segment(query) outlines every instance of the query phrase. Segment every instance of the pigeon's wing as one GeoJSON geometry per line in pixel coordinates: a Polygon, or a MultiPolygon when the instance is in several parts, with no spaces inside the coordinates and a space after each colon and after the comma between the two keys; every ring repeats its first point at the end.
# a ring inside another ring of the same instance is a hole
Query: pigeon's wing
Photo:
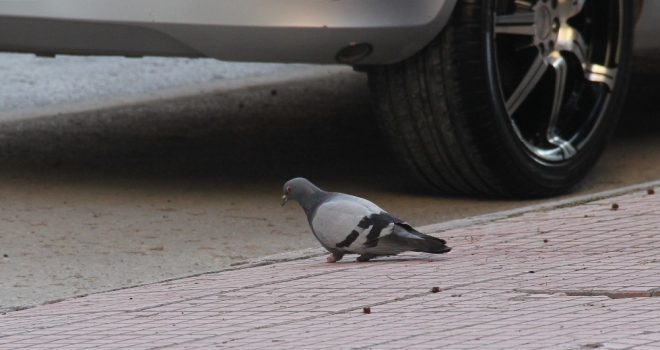
{"type": "Polygon", "coordinates": [[[324,246],[349,252],[360,253],[367,247],[366,242],[391,233],[394,227],[394,223],[389,215],[384,212],[373,212],[381,209],[376,206],[368,207],[358,201],[335,198],[319,206],[311,223],[316,236],[324,246]]]}
{"type": "Polygon", "coordinates": [[[364,252],[376,255],[394,255],[406,251],[413,251],[439,254],[448,252],[452,249],[447,247],[445,241],[441,239],[418,232],[408,225],[399,223],[395,223],[391,234],[382,236],[377,239],[368,241],[364,245],[368,247],[364,252]]]}
{"type": "Polygon", "coordinates": [[[377,214],[372,214],[372,218],[376,218],[384,223],[389,223],[387,230],[383,230],[380,234],[367,235],[367,241],[363,244],[365,247],[363,252],[376,255],[394,255],[406,251],[413,251],[439,254],[448,252],[452,249],[447,246],[444,240],[419,232],[406,222],[384,211],[377,214]]]}

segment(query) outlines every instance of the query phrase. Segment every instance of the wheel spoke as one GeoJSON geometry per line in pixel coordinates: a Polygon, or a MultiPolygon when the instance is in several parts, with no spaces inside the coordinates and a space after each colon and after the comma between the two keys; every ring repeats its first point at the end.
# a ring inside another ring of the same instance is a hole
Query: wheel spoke
{"type": "Polygon", "coordinates": [[[566,61],[563,57],[555,53],[549,58],[555,72],[555,82],[553,103],[551,111],[551,115],[547,133],[549,138],[554,137],[557,123],[562,106],[568,68],[566,61]]]}
{"type": "Polygon", "coordinates": [[[601,65],[590,63],[586,61],[586,52],[587,46],[581,33],[570,26],[565,26],[560,31],[556,49],[560,51],[567,51],[573,53],[579,61],[584,71],[584,75],[587,80],[595,82],[604,83],[609,87],[610,91],[612,91],[617,70],[616,68],[609,68],[601,65]]]}
{"type": "Polygon", "coordinates": [[[509,116],[512,116],[538,83],[547,69],[548,65],[539,53],[520,83],[506,102],[506,108],[509,116]]]}
{"type": "Polygon", "coordinates": [[[563,104],[568,68],[567,61],[556,52],[548,58],[555,72],[555,83],[553,103],[546,136],[549,143],[553,144],[561,148],[565,159],[567,159],[575,155],[576,151],[573,146],[556,135],[557,125],[563,104]]]}
{"type": "Polygon", "coordinates": [[[554,138],[548,140],[550,143],[560,148],[563,154],[563,159],[568,159],[572,157],[577,154],[577,150],[567,141],[555,136],[554,138]]]}
{"type": "Polygon", "coordinates": [[[512,34],[534,36],[536,30],[534,25],[535,13],[531,12],[521,13],[496,16],[495,26],[494,30],[496,34],[512,34]]]}
{"type": "Polygon", "coordinates": [[[603,83],[607,85],[610,91],[613,91],[614,79],[617,73],[617,68],[609,68],[601,65],[595,64],[589,64],[585,65],[584,70],[585,78],[590,81],[594,82],[603,83]]]}
{"type": "Polygon", "coordinates": [[[557,42],[555,48],[558,51],[568,51],[573,53],[577,58],[582,66],[584,67],[586,63],[586,52],[587,46],[581,33],[574,28],[570,26],[566,25],[561,28],[558,34],[557,42]]]}

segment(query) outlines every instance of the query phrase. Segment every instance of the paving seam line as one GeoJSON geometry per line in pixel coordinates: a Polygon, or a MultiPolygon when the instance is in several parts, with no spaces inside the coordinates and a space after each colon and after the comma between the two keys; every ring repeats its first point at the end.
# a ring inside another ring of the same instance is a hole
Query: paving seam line
{"type": "MultiPolygon", "coordinates": [[[[389,304],[397,302],[435,294],[433,291],[426,292],[407,295],[388,300],[346,308],[341,310],[328,312],[308,317],[295,320],[289,320],[273,324],[259,326],[247,329],[239,330],[219,335],[211,335],[193,339],[158,347],[152,349],[161,349],[193,342],[239,333],[246,332],[253,330],[266,329],[288,324],[302,322],[338,314],[342,314],[366,308],[389,304]]],[[[440,289],[441,292],[472,285],[513,277],[529,274],[526,271],[509,275],[485,279],[456,285],[440,289]]],[[[538,270],[541,271],[548,270],[553,268],[538,270]]],[[[520,317],[520,315],[515,315],[511,317],[520,317]]],[[[580,300],[577,296],[575,300],[580,300]]],[[[344,271],[349,269],[341,269],[344,271]]],[[[317,274],[322,276],[322,273],[317,274]]]]}
{"type": "MultiPolygon", "coordinates": [[[[110,316],[146,311],[155,308],[210,297],[267,285],[271,285],[281,283],[340,272],[355,269],[363,269],[369,267],[365,263],[365,266],[337,269],[331,271],[305,275],[276,281],[271,281],[200,296],[177,300],[137,309],[115,312],[88,319],[59,324],[48,327],[40,327],[34,329],[47,329],[52,328],[100,319],[110,316]]],[[[426,292],[406,295],[392,299],[374,303],[366,304],[321,314],[302,319],[286,321],[275,324],[260,326],[245,330],[236,331],[221,335],[216,335],[188,340],[180,343],[172,344],[173,345],[179,345],[194,341],[204,340],[220,336],[228,335],[245,331],[276,327],[277,326],[329,316],[359,310],[366,307],[374,307],[434,294],[434,292],[426,292]]],[[[517,277],[526,275],[530,272],[519,272],[497,277],[483,279],[441,288],[438,290],[441,292],[513,277],[517,277]]],[[[577,264],[582,264],[586,261],[568,263],[564,265],[556,266],[535,270],[535,273],[545,271],[552,270],[559,267],[565,267],[577,264]]],[[[555,294],[553,293],[528,293],[528,291],[512,289],[511,292],[529,294],[555,294]]],[[[33,329],[22,332],[14,333],[9,335],[18,335],[31,332],[33,329]]],[[[566,295],[569,297],[574,297],[578,299],[586,295],[566,295]]],[[[590,297],[602,297],[607,295],[588,295],[590,297]]],[[[600,257],[594,257],[593,260],[598,259],[603,259],[600,257]]],[[[251,265],[244,268],[255,267],[251,265]]],[[[270,265],[268,264],[263,264],[258,266],[270,265]]],[[[609,300],[612,297],[607,296],[609,300]]],[[[554,292],[562,292],[558,290],[554,292]]]]}
{"type": "MultiPolygon", "coordinates": [[[[216,337],[227,336],[238,333],[253,330],[263,329],[275,327],[282,325],[299,322],[302,322],[327,316],[358,310],[364,306],[359,306],[338,311],[330,312],[296,320],[286,321],[274,324],[255,327],[250,329],[231,332],[219,335],[214,335],[196,338],[181,342],[164,346],[156,347],[153,349],[161,349],[197,341],[204,340],[216,337]]],[[[382,305],[396,301],[404,300],[431,294],[429,291],[425,293],[420,293],[399,298],[393,301],[389,301],[370,304],[372,306],[382,305]]],[[[394,339],[375,345],[380,345],[421,335],[430,334],[432,332],[425,332],[427,333],[418,334],[398,339],[394,339]]],[[[470,327],[468,326],[460,326],[451,330],[455,330],[470,327]]],[[[562,308],[569,308],[573,305],[568,305],[562,308]]],[[[513,315],[510,317],[518,317],[521,315],[513,315]]],[[[479,282],[487,282],[487,280],[483,280],[479,282]]],[[[463,285],[469,285],[469,283],[463,285]]],[[[445,289],[449,290],[450,288],[445,289]]]]}
{"type": "MultiPolygon", "coordinates": [[[[379,302],[353,307],[312,316],[305,318],[294,320],[285,321],[273,324],[260,326],[219,335],[212,335],[188,340],[181,342],[160,347],[156,347],[156,349],[171,347],[197,341],[210,339],[215,337],[226,336],[247,331],[270,328],[288,324],[307,321],[337,314],[345,313],[358,310],[367,307],[373,307],[430,295],[434,293],[430,291],[429,292],[417,293],[379,302]]],[[[49,327],[42,327],[37,329],[45,329],[94,320],[120,314],[146,311],[150,309],[182,302],[190,301],[215,295],[220,295],[240,290],[248,289],[261,286],[275,284],[317,276],[330,274],[336,272],[340,272],[356,268],[351,268],[337,269],[332,271],[306,275],[272,282],[261,283],[202,296],[175,301],[138,309],[104,315],[94,318],[81,321],[69,322],[49,327]]],[[[499,280],[514,277],[526,275],[528,272],[517,273],[460,284],[440,289],[440,291],[447,291],[458,288],[499,280]]],[[[570,263],[562,266],[555,266],[537,270],[534,272],[539,272],[572,265],[576,263],[570,263]]],[[[407,339],[410,337],[405,337],[400,339],[391,339],[378,345],[382,345],[393,342],[407,339]]],[[[583,295],[567,295],[567,297],[572,297],[579,301],[583,295]]],[[[513,289],[512,292],[530,294],[526,291],[513,289]]],[[[607,296],[605,295],[588,295],[590,297],[597,298],[607,296]]],[[[427,333],[413,335],[416,336],[427,334],[427,333]]],[[[612,299],[607,295],[608,299],[602,298],[605,300],[612,299]]],[[[18,332],[10,335],[22,334],[18,332]]],[[[518,317],[521,315],[515,315],[511,317],[518,317]]],[[[357,267],[358,269],[367,267],[357,267]]],[[[27,334],[32,330],[27,330],[27,334]]],[[[571,307],[569,304],[566,308],[571,307]]],[[[554,292],[562,292],[558,290],[554,292]]],[[[455,329],[465,328],[459,327],[455,329]]]]}
{"type": "MultiPolygon", "coordinates": [[[[421,336],[432,334],[436,334],[438,331],[429,331],[421,333],[406,336],[396,339],[392,339],[379,343],[353,348],[351,349],[370,349],[382,345],[386,345],[395,342],[410,339],[421,336]]],[[[522,318],[530,314],[535,314],[538,312],[533,310],[523,314],[515,314],[510,316],[510,317],[487,321],[480,323],[485,324],[499,322],[503,320],[516,319],[522,318]]],[[[474,325],[463,325],[445,331],[449,332],[461,329],[471,328],[474,325]]],[[[568,305],[555,309],[558,310],[571,308],[575,305],[568,305]]],[[[539,326],[527,328],[530,329],[546,327],[545,325],[537,325],[539,326]]],[[[501,340],[491,344],[496,344],[499,342],[507,341],[505,340],[501,340]]],[[[567,314],[573,313],[573,311],[569,311],[567,314]]],[[[452,345],[461,344],[459,343],[449,344],[452,345]]],[[[582,304],[583,302],[577,303],[582,304]]],[[[615,339],[620,339],[618,338],[612,338],[615,339]]],[[[450,337],[454,335],[450,335],[450,337]]],[[[611,341],[611,339],[607,341],[611,341]]]]}
{"type": "Polygon", "coordinates": [[[167,302],[156,305],[140,308],[133,310],[125,311],[124,313],[138,312],[145,311],[150,309],[194,300],[216,296],[248,289],[277,284],[293,281],[314,277],[333,274],[337,272],[341,272],[351,269],[349,268],[339,268],[329,271],[327,271],[295,277],[273,281],[258,283],[252,285],[235,288],[229,290],[217,292],[201,296],[194,297],[176,300],[177,301],[167,302]]]}
{"type": "MultiPolygon", "coordinates": [[[[473,226],[481,225],[502,219],[518,216],[532,212],[546,211],[560,208],[576,206],[591,202],[632,193],[643,190],[660,186],[660,181],[654,181],[606,191],[569,198],[548,203],[533,205],[515,209],[482,215],[464,219],[453,220],[442,223],[422,226],[417,229],[425,233],[435,233],[473,226]]],[[[225,268],[181,276],[174,277],[167,279],[122,287],[43,302],[35,305],[13,307],[0,309],[0,312],[8,312],[24,310],[41,305],[51,304],[91,295],[128,289],[147,285],[167,282],[204,275],[262,266],[291,261],[307,259],[326,255],[327,251],[322,248],[309,248],[302,250],[272,255],[261,258],[236,262],[225,268]]]]}
{"type": "MultiPolygon", "coordinates": [[[[221,295],[247,289],[287,282],[313,277],[332,274],[332,273],[345,271],[351,268],[338,268],[338,269],[311,274],[274,281],[270,281],[241,287],[199,296],[175,300],[177,301],[166,302],[155,305],[135,309],[119,311],[110,311],[106,314],[100,316],[82,320],[78,320],[45,327],[39,327],[21,332],[14,333],[10,335],[18,335],[30,332],[35,329],[47,329],[68,325],[87,322],[111,316],[145,311],[150,309],[204,298],[221,295]]],[[[58,302],[83,297],[78,295],[78,297],[59,300],[58,302]]],[[[16,310],[14,311],[18,311],[39,306],[35,305],[24,309],[16,310]]],[[[132,288],[131,286],[126,288],[116,289],[117,290],[122,290],[132,288]]],[[[263,264],[258,266],[270,265],[268,264],[263,264]]],[[[56,302],[48,302],[49,305],[56,302]]],[[[48,303],[42,303],[43,306],[48,303]]],[[[5,337],[3,334],[0,338],[5,337]]],[[[360,268],[367,268],[365,266],[360,268]]],[[[102,292],[92,294],[98,294],[102,292]]]]}
{"type": "MultiPolygon", "coordinates": [[[[153,348],[155,349],[161,349],[193,342],[245,332],[253,330],[265,329],[295,323],[307,321],[333,315],[347,313],[365,308],[369,308],[393,303],[434,294],[434,292],[427,292],[412,294],[388,300],[348,308],[299,319],[280,322],[273,324],[254,327],[253,328],[240,330],[219,335],[213,335],[192,339],[177,343],[153,348]]],[[[509,275],[485,279],[456,285],[440,289],[440,292],[448,291],[454,289],[512,277],[527,275],[528,271],[509,275]]],[[[374,344],[364,347],[358,347],[354,349],[372,348],[373,346],[384,345],[393,342],[428,334],[432,334],[434,332],[424,332],[426,333],[417,334],[397,339],[391,339],[382,343],[374,344]]],[[[579,305],[584,303],[579,296],[566,296],[575,298],[579,305]]],[[[451,330],[454,330],[471,327],[469,326],[460,326],[451,330]]],[[[549,268],[536,270],[543,271],[554,269],[558,266],[549,268]]],[[[509,318],[518,318],[525,315],[513,315],[509,318]]],[[[570,308],[575,305],[568,305],[558,309],[570,308]]],[[[589,296],[595,298],[603,297],[602,295],[589,296]]],[[[601,298],[604,301],[612,298],[601,298]]],[[[532,311],[528,313],[536,313],[536,311],[532,311]]],[[[511,290],[514,292],[519,292],[515,290],[511,290]]],[[[489,321],[496,322],[499,320],[489,321]]],[[[572,264],[562,265],[567,266],[572,264]]]]}
{"type": "MultiPolygon", "coordinates": [[[[174,277],[157,281],[125,286],[94,292],[77,295],[70,297],[48,300],[34,305],[20,306],[4,308],[0,308],[0,312],[8,312],[26,310],[37,306],[53,304],[68,300],[86,297],[92,295],[129,289],[153,284],[169,282],[193,277],[197,277],[208,274],[212,274],[263,266],[269,265],[282,262],[294,261],[321,256],[327,254],[323,248],[309,248],[298,251],[291,252],[291,254],[296,253],[294,257],[269,260],[265,257],[257,261],[252,261],[236,262],[227,267],[216,270],[207,271],[186,275],[174,277]]],[[[279,255],[284,255],[289,253],[276,254],[279,255]]]]}

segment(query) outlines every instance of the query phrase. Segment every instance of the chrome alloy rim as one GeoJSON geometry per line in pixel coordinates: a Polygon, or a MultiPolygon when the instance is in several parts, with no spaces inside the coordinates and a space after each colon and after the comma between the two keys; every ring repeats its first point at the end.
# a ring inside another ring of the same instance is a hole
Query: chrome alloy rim
{"type": "Polygon", "coordinates": [[[497,4],[493,32],[497,72],[504,104],[515,133],[524,146],[540,160],[554,162],[567,160],[576,156],[589,140],[605,115],[610,95],[616,85],[620,48],[623,32],[623,0],[500,0],[497,4]]]}

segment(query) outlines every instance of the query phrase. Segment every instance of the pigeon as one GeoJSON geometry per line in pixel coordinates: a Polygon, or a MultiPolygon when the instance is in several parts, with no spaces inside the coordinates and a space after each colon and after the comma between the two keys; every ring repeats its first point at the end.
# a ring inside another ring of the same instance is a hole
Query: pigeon
{"type": "Polygon", "coordinates": [[[313,234],[325,249],[331,253],[326,262],[333,263],[342,259],[345,254],[359,254],[357,262],[366,262],[375,257],[395,255],[406,251],[410,251],[440,254],[449,252],[451,248],[447,246],[444,240],[418,232],[409,224],[388,213],[369,200],[347,194],[323,191],[306,179],[300,177],[287,181],[283,188],[282,207],[290,200],[298,201],[306,215],[313,234]]]}

